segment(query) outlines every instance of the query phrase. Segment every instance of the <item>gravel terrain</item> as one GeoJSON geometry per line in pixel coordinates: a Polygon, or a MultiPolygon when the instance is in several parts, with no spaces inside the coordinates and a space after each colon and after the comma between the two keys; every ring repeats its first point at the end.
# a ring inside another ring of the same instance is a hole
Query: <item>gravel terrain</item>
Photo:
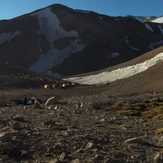
{"type": "Polygon", "coordinates": [[[105,88],[82,86],[77,86],[79,87],[64,89],[51,90],[41,89],[5,89],[1,90],[0,95],[1,99],[0,108],[0,162],[5,163],[14,163],[18,162],[27,163],[58,163],[62,162],[83,163],[87,162],[92,163],[124,163],[140,163],[163,162],[163,130],[162,111],[160,108],[153,112],[151,108],[161,107],[163,102],[162,94],[152,93],[153,94],[148,93],[131,95],[111,96],[104,92],[105,88]],[[31,103],[28,105],[22,102],[26,96],[29,101],[33,96],[35,99],[34,104],[31,103]]]}

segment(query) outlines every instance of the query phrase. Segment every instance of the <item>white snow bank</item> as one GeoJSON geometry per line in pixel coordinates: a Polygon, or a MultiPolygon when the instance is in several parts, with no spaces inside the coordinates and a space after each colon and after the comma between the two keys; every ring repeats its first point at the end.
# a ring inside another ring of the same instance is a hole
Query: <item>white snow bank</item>
{"type": "Polygon", "coordinates": [[[145,62],[130,66],[122,68],[117,69],[109,72],[104,72],[94,75],[87,76],[81,77],[77,77],[67,78],[63,79],[66,80],[80,83],[81,84],[86,84],[90,85],[97,84],[104,84],[118,80],[130,77],[137,74],[147,70],[149,68],[153,66],[158,63],[163,61],[163,53],[161,53],[150,59],[145,61],[145,62]]]}
{"type": "MultiPolygon", "coordinates": [[[[76,53],[84,49],[85,45],[81,44],[81,40],[79,39],[78,32],[73,30],[69,32],[65,31],[60,25],[60,22],[56,15],[52,12],[50,7],[43,10],[36,12],[30,16],[37,15],[38,17],[40,29],[38,32],[39,36],[40,35],[44,34],[49,42],[51,46],[51,48],[46,54],[42,54],[38,60],[29,68],[30,70],[42,73],[45,73],[52,74],[49,69],[56,65],[57,65],[63,62],[65,58],[68,58],[71,54],[72,53],[76,53]],[[56,40],[64,38],[65,37],[75,37],[76,39],[75,41],[70,43],[70,45],[61,50],[59,50],[55,47],[54,42],[56,40]]],[[[40,45],[39,43],[38,46],[40,53],[42,52],[40,45]]]]}
{"type": "Polygon", "coordinates": [[[160,17],[150,22],[159,23],[163,23],[163,16],[161,17],[160,17]]]}
{"type": "Polygon", "coordinates": [[[5,42],[9,42],[15,37],[18,35],[20,36],[21,34],[21,32],[19,31],[12,33],[11,32],[7,33],[4,33],[0,35],[0,45],[5,42]]]}

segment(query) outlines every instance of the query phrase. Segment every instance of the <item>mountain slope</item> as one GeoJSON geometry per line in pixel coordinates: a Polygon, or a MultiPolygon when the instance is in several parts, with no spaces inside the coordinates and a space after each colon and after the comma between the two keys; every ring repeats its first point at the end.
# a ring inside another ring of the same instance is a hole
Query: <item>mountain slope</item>
{"type": "Polygon", "coordinates": [[[17,89],[24,88],[30,89],[37,88],[42,88],[40,87],[46,84],[51,84],[55,82],[61,83],[62,82],[60,79],[48,76],[49,75],[42,75],[38,73],[29,71],[25,69],[15,66],[8,64],[4,64],[0,63],[0,90],[5,88],[5,91],[7,87],[8,89],[13,88],[19,88],[17,89]]]}
{"type": "Polygon", "coordinates": [[[10,20],[0,21],[0,61],[6,63],[22,67],[36,72],[48,74],[54,76],[65,76],[72,75],[94,71],[109,67],[130,60],[143,54],[144,53],[163,45],[163,25],[161,24],[149,22],[143,23],[132,17],[111,17],[92,12],[71,9],[65,6],[59,5],[53,5],[10,20]]]}
{"type": "MultiPolygon", "coordinates": [[[[90,85],[97,84],[106,84],[115,81],[120,80],[131,77],[138,74],[142,74],[149,69],[161,64],[163,61],[163,47],[161,47],[157,49],[147,53],[137,58],[127,62],[120,65],[117,65],[113,67],[103,70],[100,71],[102,72],[95,72],[91,74],[86,74],[82,76],[82,75],[76,77],[66,78],[66,80],[73,81],[77,82],[81,84],[86,84],[90,85]]],[[[155,71],[161,75],[160,72],[159,73],[157,69],[155,71]]],[[[145,74],[144,76],[144,80],[146,80],[145,78],[145,74]]],[[[151,76],[153,75],[151,71],[151,76]]],[[[155,80],[157,81],[157,77],[155,80]]]]}

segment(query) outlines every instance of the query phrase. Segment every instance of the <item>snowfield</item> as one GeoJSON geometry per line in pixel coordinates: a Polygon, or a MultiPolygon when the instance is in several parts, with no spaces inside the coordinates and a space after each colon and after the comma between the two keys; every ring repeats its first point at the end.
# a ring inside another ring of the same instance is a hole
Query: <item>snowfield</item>
{"type": "MultiPolygon", "coordinates": [[[[51,46],[51,49],[45,54],[41,54],[41,55],[40,58],[28,69],[30,70],[41,73],[45,73],[52,76],[54,76],[57,74],[53,74],[52,71],[48,70],[50,69],[54,66],[55,66],[63,62],[65,58],[68,58],[72,53],[76,53],[84,49],[85,47],[85,45],[81,44],[80,41],[77,31],[73,31],[73,30],[69,32],[65,31],[60,25],[60,22],[56,15],[52,12],[50,7],[32,14],[31,16],[37,15],[38,17],[40,29],[38,32],[39,36],[40,35],[44,34],[49,42],[51,46]],[[54,45],[54,41],[64,38],[65,37],[75,37],[76,39],[74,42],[70,43],[70,45],[61,50],[58,50],[54,45]]],[[[40,53],[43,52],[38,43],[38,46],[40,53]]]]}
{"type": "Polygon", "coordinates": [[[101,84],[105,84],[118,80],[127,78],[142,72],[145,71],[156,64],[163,61],[163,53],[159,53],[154,57],[141,63],[134,65],[122,68],[117,69],[109,72],[104,72],[94,75],[79,77],[66,78],[63,80],[66,80],[79,83],[82,84],[93,85],[97,84],[97,85],[101,84]]]}

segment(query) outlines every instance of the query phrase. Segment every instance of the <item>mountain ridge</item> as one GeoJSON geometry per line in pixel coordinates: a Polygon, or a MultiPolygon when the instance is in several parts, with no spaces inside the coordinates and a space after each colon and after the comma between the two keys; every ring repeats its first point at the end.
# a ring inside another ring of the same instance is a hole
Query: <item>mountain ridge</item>
{"type": "Polygon", "coordinates": [[[95,71],[125,62],[137,57],[144,53],[163,45],[163,31],[162,33],[163,25],[160,23],[154,23],[150,22],[146,23],[142,23],[135,18],[127,17],[111,17],[106,15],[102,15],[94,12],[78,11],[59,4],[52,5],[15,18],[8,21],[0,21],[0,58],[1,62],[6,62],[10,64],[15,65],[37,72],[47,74],[54,76],[67,76],[95,71]]]}

